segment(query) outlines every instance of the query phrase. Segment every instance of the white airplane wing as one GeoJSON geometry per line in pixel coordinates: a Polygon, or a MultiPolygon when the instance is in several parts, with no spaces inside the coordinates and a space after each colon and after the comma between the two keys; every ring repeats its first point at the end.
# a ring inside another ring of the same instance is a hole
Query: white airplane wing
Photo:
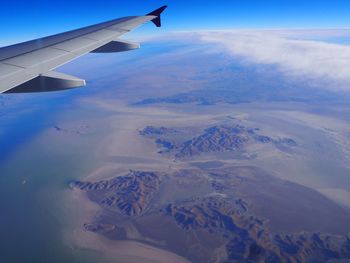
{"type": "Polygon", "coordinates": [[[151,20],[158,27],[162,26],[160,16],[166,7],[164,6],[144,16],[135,16],[125,17],[94,25],[71,31],[22,43],[0,48],[0,93],[9,93],[40,92],[62,90],[86,85],[84,80],[76,77],[53,71],[56,68],[89,52],[100,53],[104,53],[125,51],[140,48],[139,44],[117,39],[122,35],[151,20]]]}

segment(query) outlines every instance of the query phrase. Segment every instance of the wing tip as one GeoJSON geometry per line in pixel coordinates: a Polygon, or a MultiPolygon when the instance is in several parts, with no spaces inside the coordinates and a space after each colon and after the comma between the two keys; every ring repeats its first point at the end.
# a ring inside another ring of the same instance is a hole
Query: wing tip
{"type": "Polygon", "coordinates": [[[156,16],[155,18],[151,20],[157,27],[161,27],[161,15],[163,12],[168,6],[166,5],[163,6],[147,14],[147,16],[156,16]]]}
{"type": "Polygon", "coordinates": [[[165,5],[161,7],[147,14],[147,15],[152,16],[160,16],[163,11],[169,6],[165,5]]]}

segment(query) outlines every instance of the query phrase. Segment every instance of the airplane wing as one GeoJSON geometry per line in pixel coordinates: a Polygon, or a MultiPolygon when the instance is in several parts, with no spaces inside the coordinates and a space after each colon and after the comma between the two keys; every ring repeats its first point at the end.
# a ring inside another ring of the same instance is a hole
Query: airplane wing
{"type": "Polygon", "coordinates": [[[56,68],[83,55],[91,52],[96,53],[120,52],[140,48],[139,44],[126,41],[119,39],[120,36],[132,30],[149,21],[152,21],[158,27],[162,26],[160,16],[167,6],[164,6],[144,16],[129,16],[67,32],[22,43],[0,48],[0,93],[15,93],[36,92],[55,91],[78,87],[85,85],[85,80],[76,77],[53,71],[56,68]]]}

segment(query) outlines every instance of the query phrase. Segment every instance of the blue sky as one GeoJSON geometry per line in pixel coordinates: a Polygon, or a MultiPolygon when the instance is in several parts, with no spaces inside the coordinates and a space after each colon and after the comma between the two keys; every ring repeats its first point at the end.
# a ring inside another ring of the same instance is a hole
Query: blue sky
{"type": "MultiPolygon", "coordinates": [[[[136,0],[120,1],[116,0],[78,1],[70,0],[52,1],[48,0],[14,1],[2,0],[0,34],[1,34],[0,45],[9,44],[18,41],[22,41],[68,30],[127,15],[135,15],[144,14],[164,4],[168,4],[169,8],[164,16],[164,31],[185,30],[242,28],[350,28],[350,1],[346,0],[229,0],[185,0],[136,0]]],[[[147,26],[138,32],[151,32],[151,26],[147,26]]]]}

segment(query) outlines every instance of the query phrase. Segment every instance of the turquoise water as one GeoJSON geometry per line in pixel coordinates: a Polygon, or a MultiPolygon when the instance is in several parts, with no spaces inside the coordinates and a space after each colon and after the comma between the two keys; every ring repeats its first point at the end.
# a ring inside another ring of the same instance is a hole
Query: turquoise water
{"type": "MultiPolygon", "coordinates": [[[[73,250],[69,246],[65,241],[63,235],[63,231],[69,228],[74,216],[73,209],[66,207],[62,204],[64,190],[67,180],[71,179],[71,174],[67,171],[73,167],[73,164],[65,163],[65,168],[60,171],[51,167],[49,158],[44,158],[34,161],[18,163],[21,159],[16,158],[1,166],[0,191],[0,206],[2,212],[0,218],[0,243],[1,249],[0,258],[0,262],[95,262],[89,253],[73,250]],[[46,162],[44,168],[41,162],[46,162]]],[[[33,158],[40,157],[35,152],[33,158]]]]}
{"type": "Polygon", "coordinates": [[[74,207],[69,205],[66,195],[69,180],[85,176],[93,164],[90,159],[89,148],[94,147],[95,140],[86,141],[82,140],[76,144],[62,145],[41,138],[42,134],[48,129],[52,128],[57,118],[70,108],[73,114],[78,115],[72,118],[79,118],[81,111],[74,101],[77,96],[84,96],[85,90],[65,93],[55,93],[35,96],[31,95],[15,96],[1,99],[10,99],[11,105],[1,107],[0,128],[0,262],[8,263],[21,262],[101,262],[101,257],[94,252],[72,248],[64,236],[65,232],[73,228],[75,216],[74,207]]]}

